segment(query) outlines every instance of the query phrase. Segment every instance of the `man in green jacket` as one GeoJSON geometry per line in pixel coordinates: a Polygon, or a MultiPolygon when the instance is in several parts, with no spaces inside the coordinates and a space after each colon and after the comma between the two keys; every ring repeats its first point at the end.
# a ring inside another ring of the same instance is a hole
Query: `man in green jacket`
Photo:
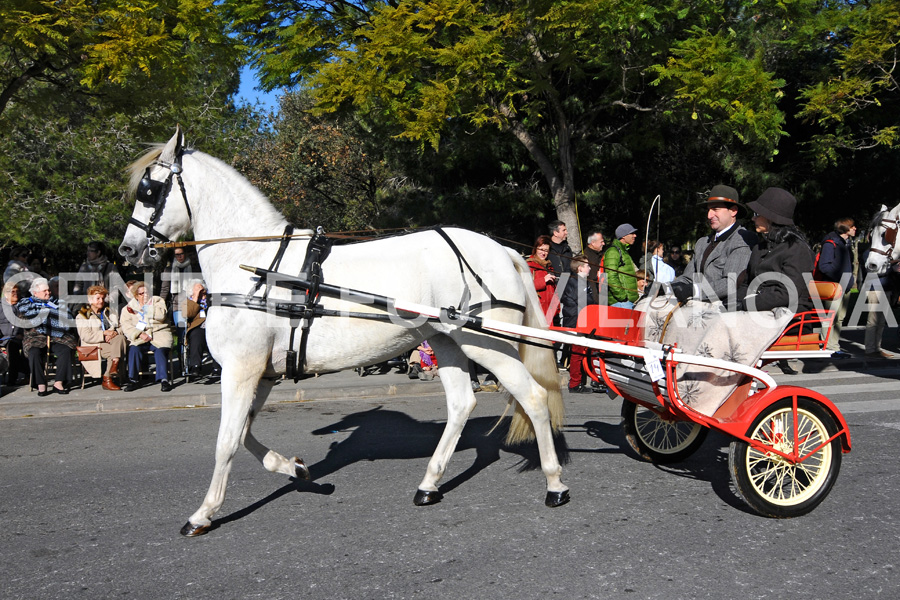
{"type": "Polygon", "coordinates": [[[610,305],[632,309],[639,296],[637,286],[636,269],[628,250],[635,240],[637,229],[630,224],[626,223],[617,227],[615,231],[615,239],[605,252],[603,262],[608,284],[608,300],[610,305]]]}

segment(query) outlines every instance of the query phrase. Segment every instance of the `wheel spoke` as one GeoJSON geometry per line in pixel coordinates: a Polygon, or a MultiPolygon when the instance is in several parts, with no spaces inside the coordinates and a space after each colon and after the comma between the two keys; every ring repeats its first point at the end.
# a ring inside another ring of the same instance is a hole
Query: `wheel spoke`
{"type": "MultiPolygon", "coordinates": [[[[823,467],[828,461],[831,450],[829,446],[824,446],[802,463],[793,464],[781,456],[751,448],[747,452],[745,465],[751,484],[760,495],[778,505],[792,505],[800,502],[813,493],[824,483],[826,474],[823,467]]],[[[827,432],[821,422],[805,410],[797,410],[797,439],[794,440],[794,416],[790,408],[784,408],[765,419],[753,434],[751,438],[787,454],[795,454],[799,457],[804,456],[817,447],[827,438],[827,432]]]]}

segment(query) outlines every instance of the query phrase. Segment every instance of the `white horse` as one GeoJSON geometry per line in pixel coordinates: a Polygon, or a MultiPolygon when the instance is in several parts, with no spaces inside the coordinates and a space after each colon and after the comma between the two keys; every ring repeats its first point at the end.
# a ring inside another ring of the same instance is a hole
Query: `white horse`
{"type": "Polygon", "coordinates": [[[898,228],[900,230],[900,204],[889,210],[886,205],[881,205],[871,224],[871,248],[866,263],[867,270],[878,275],[885,275],[890,265],[900,259],[900,247],[897,243],[898,228]]]}
{"type": "MultiPolygon", "coordinates": [[[[430,504],[441,500],[438,484],[476,401],[467,370],[467,358],[493,372],[517,403],[507,440],[512,443],[536,438],[547,485],[546,505],[555,507],[569,501],[568,488],[561,482],[561,468],[554,449],[553,432],[562,424],[562,403],[558,373],[551,348],[546,345],[517,344],[441,321],[386,321],[324,316],[312,321],[303,369],[308,373],[332,372],[377,363],[407,352],[426,338],[435,349],[448,409],[447,425],[415,495],[415,505],[430,504]]],[[[482,288],[442,236],[430,231],[335,247],[322,265],[324,283],[437,307],[456,306],[469,288],[472,306],[482,306],[479,316],[547,329],[526,264],[517,254],[482,235],[459,229],[446,229],[462,257],[483,280],[482,288]],[[490,292],[501,302],[490,305],[490,292]]],[[[192,229],[196,240],[282,235],[287,222],[260,192],[230,166],[202,152],[183,148],[183,133],[179,127],[167,144],[155,147],[131,166],[131,189],[140,195],[119,251],[133,265],[159,261],[150,240],[178,239],[192,229]]],[[[264,404],[277,375],[285,372],[290,335],[289,320],[261,311],[214,305],[209,309],[206,324],[209,349],[222,368],[222,409],[212,481],[203,502],[180,531],[189,537],[206,533],[223,503],[232,459],[241,443],[269,470],[295,477],[309,477],[308,469],[298,458],[288,459],[256,441],[249,428],[264,404]]],[[[235,241],[197,246],[202,273],[212,294],[249,294],[258,280],[239,264],[269,268],[280,245],[276,241],[235,241]]],[[[299,275],[309,239],[289,243],[278,272],[299,275]]],[[[338,311],[388,314],[382,309],[324,297],[321,306],[338,311]]],[[[269,299],[290,299],[290,290],[271,286],[269,299]]],[[[299,329],[292,348],[298,349],[299,329]]]]}

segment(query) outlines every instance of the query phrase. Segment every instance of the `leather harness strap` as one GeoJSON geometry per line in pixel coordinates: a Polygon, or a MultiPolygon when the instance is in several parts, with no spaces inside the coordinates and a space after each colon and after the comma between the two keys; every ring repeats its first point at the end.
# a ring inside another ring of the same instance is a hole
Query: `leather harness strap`
{"type": "Polygon", "coordinates": [[[488,290],[484,285],[482,277],[473,269],[457,246],[445,231],[439,226],[432,229],[441,236],[457,257],[464,287],[463,294],[460,301],[460,310],[468,310],[468,304],[471,294],[468,285],[465,280],[465,268],[469,271],[481,288],[489,294],[491,306],[505,307],[524,312],[527,308],[522,305],[508,301],[497,299],[489,288],[488,290]]]}

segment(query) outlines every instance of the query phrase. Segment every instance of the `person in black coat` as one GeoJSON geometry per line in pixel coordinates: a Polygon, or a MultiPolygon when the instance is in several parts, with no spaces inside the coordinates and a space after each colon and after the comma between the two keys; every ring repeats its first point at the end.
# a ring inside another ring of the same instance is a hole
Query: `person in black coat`
{"type": "Polygon", "coordinates": [[[785,306],[796,313],[814,309],[804,275],[812,272],[814,259],[812,251],[803,234],[794,226],[793,216],[797,198],[781,188],[769,188],[755,201],[747,204],[754,213],[753,220],[759,239],[758,244],[753,248],[748,266],[748,288],[741,304],[741,309],[763,311],[785,306]]]}
{"type": "MultiPolygon", "coordinates": [[[[588,275],[591,269],[591,265],[583,253],[572,257],[570,263],[571,275],[566,284],[561,297],[562,311],[562,327],[576,328],[579,313],[586,305],[598,303],[588,279],[588,275]]],[[[569,364],[569,383],[568,388],[570,393],[592,393],[591,386],[584,386],[584,377],[582,364],[586,349],[580,346],[572,346],[569,364]]]]}
{"type": "Polygon", "coordinates": [[[842,323],[847,311],[850,296],[847,292],[854,287],[853,266],[853,255],[851,242],[857,231],[854,220],[850,218],[841,218],[836,221],[834,230],[824,237],[813,275],[816,280],[836,282],[841,284],[844,291],[839,304],[827,307],[836,311],[835,317],[828,340],[827,349],[833,351],[832,358],[849,358],[850,354],[840,350],[839,342],[842,323]]]}

